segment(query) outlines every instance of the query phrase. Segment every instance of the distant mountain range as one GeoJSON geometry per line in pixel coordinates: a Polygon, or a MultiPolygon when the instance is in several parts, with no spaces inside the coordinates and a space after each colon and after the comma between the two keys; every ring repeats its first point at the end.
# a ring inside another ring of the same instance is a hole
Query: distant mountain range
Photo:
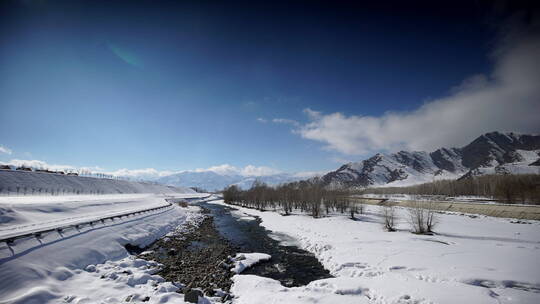
{"type": "Polygon", "coordinates": [[[211,191],[221,190],[230,185],[237,185],[244,190],[250,188],[255,181],[259,180],[269,185],[276,185],[289,182],[301,180],[306,178],[306,176],[287,173],[283,173],[263,176],[246,176],[234,174],[221,174],[211,171],[205,171],[199,172],[192,171],[188,171],[162,177],[156,180],[156,182],[167,185],[187,187],[196,187],[211,191]]]}
{"type": "MultiPolygon", "coordinates": [[[[513,133],[490,132],[481,136],[462,148],[442,148],[432,152],[416,151],[400,151],[396,153],[388,154],[379,153],[365,160],[346,164],[337,169],[322,176],[320,180],[325,186],[340,188],[354,188],[396,186],[405,186],[443,179],[456,179],[472,175],[479,175],[493,173],[505,174],[510,173],[540,173],[540,135],[524,135],[513,133]]],[[[284,173],[262,176],[247,176],[231,173],[217,173],[213,171],[186,171],[158,178],[156,182],[172,186],[189,187],[195,187],[211,191],[221,190],[230,185],[237,185],[244,189],[249,189],[255,180],[259,180],[269,185],[274,185],[307,179],[312,176],[284,173]]]]}
{"type": "Polygon", "coordinates": [[[372,157],[362,161],[345,164],[335,171],[330,172],[322,177],[322,181],[325,186],[344,188],[356,188],[390,186],[405,186],[442,179],[456,179],[467,176],[494,173],[506,174],[517,173],[540,173],[540,135],[524,135],[513,133],[490,132],[481,136],[462,148],[442,148],[430,153],[422,151],[401,151],[390,154],[377,154],[372,157]]]}

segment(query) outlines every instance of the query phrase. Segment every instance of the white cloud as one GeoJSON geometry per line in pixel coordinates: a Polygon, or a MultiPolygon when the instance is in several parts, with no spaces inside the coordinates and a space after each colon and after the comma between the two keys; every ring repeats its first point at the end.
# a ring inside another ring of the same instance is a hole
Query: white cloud
{"type": "Polygon", "coordinates": [[[115,176],[127,177],[135,179],[146,179],[150,180],[169,175],[173,174],[178,172],[165,170],[166,171],[160,171],[153,168],[139,169],[128,169],[124,168],[119,170],[111,171],[100,170],[96,173],[103,173],[115,176]]]}
{"type": "Polygon", "coordinates": [[[6,154],[10,155],[12,154],[12,150],[8,148],[1,145],[0,146],[0,154],[6,154]]]}
{"type": "Polygon", "coordinates": [[[294,131],[304,138],[325,143],[325,148],[350,155],[360,155],[380,151],[391,151],[399,149],[420,150],[433,150],[443,146],[462,146],[481,134],[492,131],[513,131],[525,133],[539,133],[540,126],[540,35],[523,37],[498,48],[493,72],[490,76],[478,75],[465,80],[462,84],[452,90],[450,96],[430,101],[413,111],[407,112],[389,112],[379,116],[346,115],[342,113],[325,114],[309,109],[304,110],[310,121],[294,131]]]}
{"type": "Polygon", "coordinates": [[[300,124],[300,123],[294,120],[282,118],[275,118],[271,120],[273,121],[271,122],[282,124],[288,124],[294,126],[299,126],[300,124]]]}
{"type": "Polygon", "coordinates": [[[49,164],[43,161],[37,160],[27,160],[13,159],[9,161],[5,163],[5,164],[18,167],[22,166],[26,167],[47,169],[55,171],[58,170],[75,170],[76,168],[72,166],[68,165],[63,165],[49,164]]]}
{"type": "Polygon", "coordinates": [[[261,117],[257,118],[257,121],[262,123],[266,123],[269,121],[267,119],[261,118],[259,118],[261,117]]]}
{"type": "Polygon", "coordinates": [[[266,176],[281,173],[281,171],[279,170],[268,167],[262,166],[259,167],[251,165],[247,165],[249,166],[246,166],[240,170],[241,174],[241,175],[248,176],[266,176]]]}
{"type": "Polygon", "coordinates": [[[121,169],[113,171],[108,171],[98,166],[90,167],[79,167],[68,165],[50,164],[44,161],[38,160],[29,160],[13,159],[5,163],[5,164],[17,167],[23,166],[38,169],[47,169],[53,171],[78,171],[83,170],[87,172],[97,173],[101,173],[116,176],[127,177],[135,179],[154,179],[163,176],[176,173],[172,171],[159,171],[152,168],[131,170],[129,169],[121,169]]]}
{"type": "Polygon", "coordinates": [[[321,177],[322,176],[329,172],[330,171],[306,171],[302,172],[298,172],[293,174],[294,177],[305,179],[317,176],[321,177]]]}
{"type": "Polygon", "coordinates": [[[346,158],[335,156],[333,157],[332,157],[329,159],[333,162],[341,164],[347,163],[354,162],[354,160],[346,158]]]}
{"type": "Polygon", "coordinates": [[[231,175],[254,176],[264,176],[276,174],[283,172],[273,168],[262,166],[259,167],[251,165],[248,165],[242,168],[240,168],[227,164],[222,164],[224,165],[215,166],[204,169],[197,169],[192,171],[199,172],[206,172],[211,171],[221,175],[231,175]]]}
{"type": "Polygon", "coordinates": [[[207,168],[201,168],[193,170],[176,171],[166,170],[161,171],[153,168],[137,169],[130,169],[124,168],[116,170],[107,170],[100,167],[79,167],[68,165],[64,165],[50,164],[44,161],[38,160],[27,160],[13,159],[5,163],[5,164],[17,167],[22,166],[40,169],[48,169],[54,171],[72,171],[85,170],[86,172],[99,173],[121,177],[125,177],[136,180],[154,180],[161,177],[183,172],[206,172],[211,171],[221,175],[261,176],[267,176],[282,173],[282,171],[280,170],[264,166],[257,166],[249,165],[239,168],[228,164],[224,164],[207,168]]]}
{"type": "Polygon", "coordinates": [[[206,172],[211,171],[221,175],[235,175],[240,174],[240,172],[238,168],[228,164],[221,164],[223,165],[214,166],[207,168],[199,168],[192,171],[197,172],[206,172]]]}

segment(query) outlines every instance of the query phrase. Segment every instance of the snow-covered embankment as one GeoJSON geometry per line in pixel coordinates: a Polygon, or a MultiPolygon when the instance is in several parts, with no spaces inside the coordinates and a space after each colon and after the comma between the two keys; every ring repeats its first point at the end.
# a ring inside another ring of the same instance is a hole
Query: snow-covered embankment
{"type": "MultiPolygon", "coordinates": [[[[149,188],[143,187],[136,183],[126,188],[127,194],[46,196],[0,196],[0,237],[4,236],[62,226],[75,223],[87,223],[66,229],[50,231],[37,236],[18,239],[12,243],[0,242],[0,303],[41,303],[56,302],[64,300],[71,303],[85,303],[106,300],[110,302],[117,298],[118,302],[124,301],[125,296],[145,286],[156,294],[150,303],[163,299],[178,297],[173,288],[152,274],[157,265],[133,261],[124,246],[128,244],[142,247],[150,244],[158,238],[178,229],[182,229],[184,224],[200,221],[202,217],[197,207],[182,208],[174,204],[170,206],[166,198],[197,198],[208,196],[191,191],[155,185],[149,188]],[[119,214],[169,205],[169,207],[146,212],[103,221],[87,222],[115,214],[119,214]],[[154,193],[132,193],[134,189],[139,189],[134,192],[155,190],[154,193]],[[112,268],[121,270],[122,276],[113,273],[112,268]],[[106,263],[93,268],[87,269],[88,265],[106,263]],[[96,268],[102,270],[101,274],[91,270],[96,268]],[[157,284],[164,287],[156,289],[157,284]],[[165,189],[171,190],[167,192],[161,192],[165,189]],[[112,276],[103,276],[108,273],[112,276]]],[[[98,193],[104,188],[92,188],[91,184],[86,184],[85,192],[98,193]]],[[[57,187],[66,187],[65,183],[57,187]]]]}

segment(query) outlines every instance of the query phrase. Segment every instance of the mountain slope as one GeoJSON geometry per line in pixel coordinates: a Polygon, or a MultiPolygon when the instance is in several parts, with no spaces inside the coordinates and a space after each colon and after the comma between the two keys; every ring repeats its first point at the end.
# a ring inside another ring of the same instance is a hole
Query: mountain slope
{"type": "Polygon", "coordinates": [[[325,185],[332,187],[355,187],[359,188],[373,186],[403,186],[443,179],[455,179],[463,176],[493,173],[538,173],[538,169],[540,145],[540,135],[522,135],[514,133],[507,133],[491,132],[481,136],[462,148],[442,148],[430,153],[419,151],[410,152],[405,151],[389,154],[379,154],[360,162],[354,162],[343,165],[338,169],[323,176],[322,180],[325,185]]]}

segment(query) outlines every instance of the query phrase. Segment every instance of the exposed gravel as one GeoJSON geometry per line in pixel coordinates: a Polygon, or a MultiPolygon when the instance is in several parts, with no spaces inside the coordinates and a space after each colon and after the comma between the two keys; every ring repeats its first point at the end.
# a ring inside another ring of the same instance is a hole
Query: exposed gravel
{"type": "MultiPolygon", "coordinates": [[[[186,293],[195,288],[202,290],[206,295],[216,296],[216,288],[227,292],[233,283],[230,279],[234,273],[230,271],[229,259],[236,254],[238,248],[221,236],[214,226],[213,216],[208,216],[197,226],[191,225],[182,233],[160,239],[148,248],[141,257],[148,260],[153,260],[163,264],[163,268],[158,274],[168,281],[179,282],[185,286],[181,291],[186,293]]],[[[208,213],[207,209],[202,212],[208,213]]],[[[228,295],[223,295],[224,299],[228,295]]]]}

